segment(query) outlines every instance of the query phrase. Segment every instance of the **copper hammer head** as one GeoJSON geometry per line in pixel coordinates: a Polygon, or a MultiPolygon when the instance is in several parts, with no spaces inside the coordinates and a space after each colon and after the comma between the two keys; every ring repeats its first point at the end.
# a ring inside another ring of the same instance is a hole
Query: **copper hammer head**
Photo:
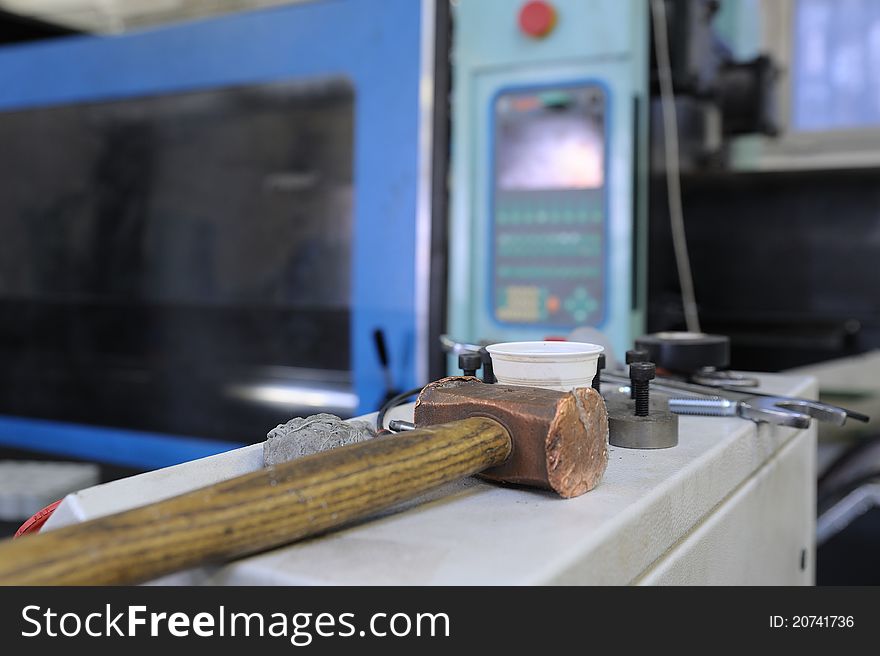
{"type": "Polygon", "coordinates": [[[604,401],[596,391],[590,388],[580,388],[564,393],[538,388],[485,384],[472,377],[451,377],[434,382],[425,387],[418,398],[415,409],[415,425],[419,428],[472,417],[487,417],[503,425],[511,437],[511,455],[500,465],[483,471],[480,476],[490,480],[525,485],[552,490],[565,498],[578,496],[594,488],[601,479],[607,464],[608,421],[604,401]]]}

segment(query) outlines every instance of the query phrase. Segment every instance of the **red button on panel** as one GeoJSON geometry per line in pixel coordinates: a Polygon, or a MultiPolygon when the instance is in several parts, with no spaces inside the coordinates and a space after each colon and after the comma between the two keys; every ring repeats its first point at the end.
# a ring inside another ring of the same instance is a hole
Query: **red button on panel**
{"type": "Polygon", "coordinates": [[[523,5],[520,10],[518,19],[520,28],[526,35],[536,38],[540,38],[545,36],[550,33],[556,24],[557,16],[555,8],[549,3],[542,0],[531,0],[523,5]]]}

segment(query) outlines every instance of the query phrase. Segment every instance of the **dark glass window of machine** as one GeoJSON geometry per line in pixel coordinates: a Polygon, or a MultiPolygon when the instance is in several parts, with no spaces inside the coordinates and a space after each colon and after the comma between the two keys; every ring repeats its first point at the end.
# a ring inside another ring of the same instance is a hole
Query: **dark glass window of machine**
{"type": "Polygon", "coordinates": [[[348,385],[354,91],[346,80],[274,83],[0,113],[0,351],[0,414],[23,415],[233,439],[261,439],[260,430],[290,417],[291,407],[260,403],[259,396],[229,392],[280,381],[345,389],[348,385]]]}

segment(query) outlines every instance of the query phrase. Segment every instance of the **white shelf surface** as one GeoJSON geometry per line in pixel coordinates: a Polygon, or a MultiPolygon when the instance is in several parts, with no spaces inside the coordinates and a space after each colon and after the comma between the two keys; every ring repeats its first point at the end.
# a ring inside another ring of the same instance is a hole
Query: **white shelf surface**
{"type": "MultiPolygon", "coordinates": [[[[790,441],[816,429],[802,431],[735,418],[681,417],[679,446],[663,450],[633,450],[609,447],[609,464],[603,480],[591,493],[565,501],[547,492],[498,486],[470,478],[444,487],[375,518],[330,534],[218,567],[201,568],[161,579],[159,583],[391,585],[624,584],[634,582],[742,487],[790,441]]],[[[91,488],[68,496],[43,530],[145,504],[260,468],[262,445],[256,445],[91,488]]],[[[762,392],[815,398],[817,390],[814,378],[761,374],[762,392]]],[[[803,466],[785,484],[807,489],[815,483],[813,467],[803,466]]],[[[412,415],[412,405],[398,409],[397,416],[412,415]]]]}

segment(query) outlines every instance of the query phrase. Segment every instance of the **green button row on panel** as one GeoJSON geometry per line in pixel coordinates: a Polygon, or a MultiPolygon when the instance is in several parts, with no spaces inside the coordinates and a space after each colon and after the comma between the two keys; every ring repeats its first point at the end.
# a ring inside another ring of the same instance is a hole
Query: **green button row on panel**
{"type": "Polygon", "coordinates": [[[558,225],[597,224],[602,222],[603,214],[600,209],[580,208],[527,209],[515,208],[501,208],[496,213],[496,220],[499,225],[509,226],[526,225],[558,225]]]}
{"type": "Polygon", "coordinates": [[[601,236],[597,234],[587,234],[572,232],[562,232],[547,234],[500,234],[497,238],[498,256],[503,257],[564,257],[568,256],[589,257],[601,255],[601,236]]]}
{"type": "Polygon", "coordinates": [[[569,280],[596,278],[600,276],[600,268],[596,266],[518,266],[506,265],[498,267],[498,276],[502,279],[537,280],[560,279],[569,280]]]}

